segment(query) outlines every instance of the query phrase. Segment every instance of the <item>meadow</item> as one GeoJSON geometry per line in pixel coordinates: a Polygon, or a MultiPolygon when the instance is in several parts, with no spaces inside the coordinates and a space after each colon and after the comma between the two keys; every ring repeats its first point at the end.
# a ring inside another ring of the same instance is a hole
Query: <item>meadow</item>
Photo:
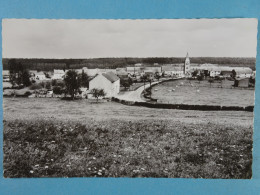
{"type": "Polygon", "coordinates": [[[230,106],[243,106],[241,107],[250,106],[254,106],[254,89],[250,88],[236,88],[232,87],[235,81],[230,81],[226,79],[222,81],[215,81],[211,84],[206,80],[201,81],[193,80],[179,80],[162,83],[152,88],[152,98],[156,99],[161,103],[183,104],[196,105],[207,105],[230,106]]]}
{"type": "Polygon", "coordinates": [[[155,109],[122,105],[114,102],[100,103],[91,103],[86,100],[64,101],[53,98],[3,98],[4,116],[4,177],[142,177],[225,178],[251,178],[253,118],[253,113],[249,112],[213,111],[195,111],[155,109]]]}

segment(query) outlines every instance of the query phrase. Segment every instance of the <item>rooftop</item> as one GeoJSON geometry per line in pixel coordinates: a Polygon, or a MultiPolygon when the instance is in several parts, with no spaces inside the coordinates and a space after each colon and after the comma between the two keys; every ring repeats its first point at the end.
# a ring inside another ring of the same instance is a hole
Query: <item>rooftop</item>
{"type": "Polygon", "coordinates": [[[103,76],[113,83],[118,80],[121,79],[112,72],[108,72],[106,73],[102,73],[103,76]]]}

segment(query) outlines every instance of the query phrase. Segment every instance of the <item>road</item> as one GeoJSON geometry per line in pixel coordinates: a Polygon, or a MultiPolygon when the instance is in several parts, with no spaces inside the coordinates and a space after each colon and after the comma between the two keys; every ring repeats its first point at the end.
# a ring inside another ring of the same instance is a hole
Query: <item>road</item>
{"type": "MultiPolygon", "coordinates": [[[[122,94],[118,94],[118,95],[114,97],[117,98],[121,100],[131,101],[140,102],[145,102],[145,100],[141,98],[141,95],[144,89],[146,89],[150,87],[150,83],[146,83],[148,84],[145,84],[145,86],[142,86],[133,91],[128,91],[122,94]]],[[[166,79],[158,81],[152,82],[151,85],[157,84],[162,82],[163,81],[168,80],[172,80],[172,78],[168,79],[166,79]]],[[[176,78],[176,80],[180,79],[182,78],[176,78]]]]}

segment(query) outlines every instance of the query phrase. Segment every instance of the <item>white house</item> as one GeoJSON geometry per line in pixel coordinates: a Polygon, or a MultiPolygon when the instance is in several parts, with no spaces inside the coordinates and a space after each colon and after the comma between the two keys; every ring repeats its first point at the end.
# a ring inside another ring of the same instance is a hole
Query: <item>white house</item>
{"type": "Polygon", "coordinates": [[[55,80],[59,80],[63,79],[65,74],[64,70],[56,69],[54,69],[54,73],[52,79],[55,80]]]}
{"type": "Polygon", "coordinates": [[[46,80],[46,77],[44,73],[42,72],[39,72],[35,73],[35,79],[38,80],[46,80]]]}
{"type": "Polygon", "coordinates": [[[9,82],[10,80],[10,75],[9,70],[2,70],[3,82],[9,82]]]}
{"type": "Polygon", "coordinates": [[[99,89],[103,89],[106,94],[106,97],[112,97],[118,94],[120,90],[120,81],[119,77],[118,77],[112,72],[109,72],[105,73],[100,73],[92,79],[89,83],[89,89],[90,91],[95,88],[99,89]]]}

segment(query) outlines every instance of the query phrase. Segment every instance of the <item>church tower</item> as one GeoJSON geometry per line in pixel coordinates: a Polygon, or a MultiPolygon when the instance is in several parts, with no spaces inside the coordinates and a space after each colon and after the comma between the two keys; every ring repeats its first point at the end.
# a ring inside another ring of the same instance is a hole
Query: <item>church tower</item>
{"type": "Polygon", "coordinates": [[[189,72],[190,67],[190,63],[189,54],[187,53],[184,65],[184,74],[188,74],[186,73],[189,72]]]}

